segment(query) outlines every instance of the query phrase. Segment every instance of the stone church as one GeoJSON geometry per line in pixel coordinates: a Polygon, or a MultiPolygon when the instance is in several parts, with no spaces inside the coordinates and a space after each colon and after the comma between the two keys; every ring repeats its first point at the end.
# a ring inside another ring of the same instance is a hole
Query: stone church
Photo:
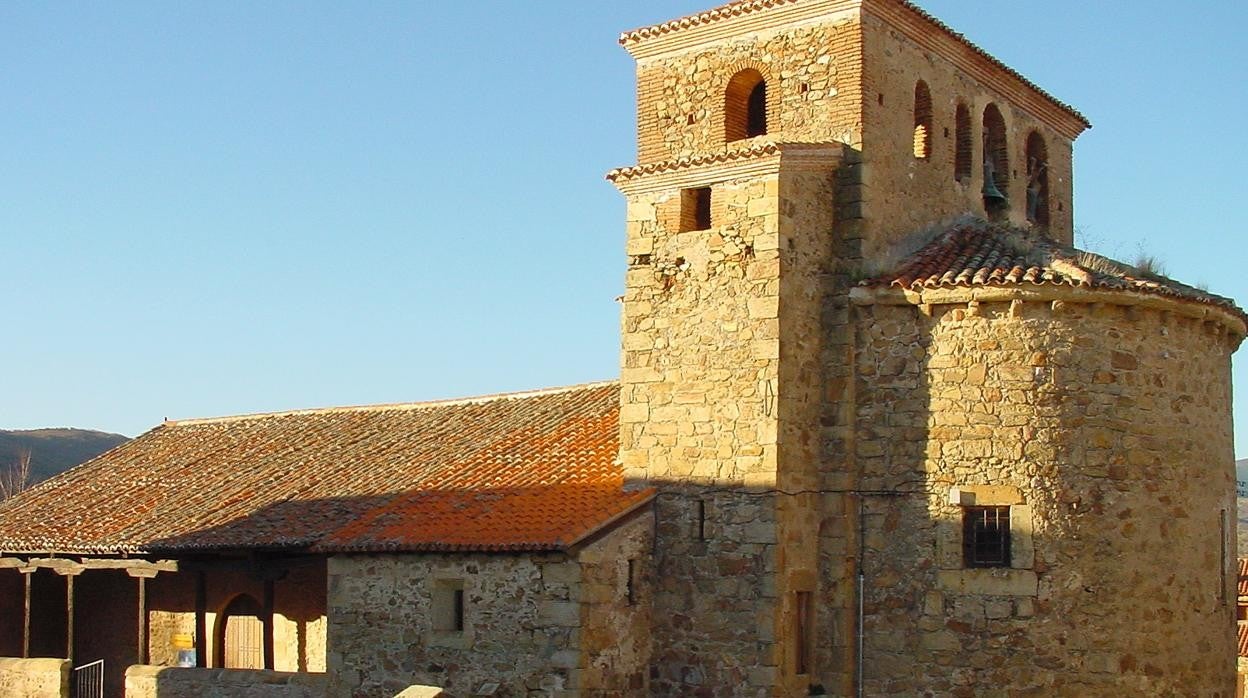
{"type": "Polygon", "coordinates": [[[170,422],[0,507],[0,655],[0,693],[61,696],[98,665],[107,696],[391,696],[415,684],[442,687],[449,696],[1013,696],[1234,695],[1236,598],[1230,356],[1244,338],[1247,316],[1230,300],[1073,247],[1072,144],[1087,119],[906,0],[747,0],[621,35],[637,65],[638,163],[607,174],[627,201],[621,364],[618,381],[442,402],[325,409],[170,422]]]}

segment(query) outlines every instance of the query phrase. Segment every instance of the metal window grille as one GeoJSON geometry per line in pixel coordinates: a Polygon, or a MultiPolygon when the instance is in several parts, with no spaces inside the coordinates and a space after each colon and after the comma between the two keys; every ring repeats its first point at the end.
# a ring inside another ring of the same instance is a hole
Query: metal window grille
{"type": "Polygon", "coordinates": [[[966,567],[977,568],[1010,567],[1010,522],[1008,506],[970,506],[963,509],[963,541],[964,563],[966,567]]]}

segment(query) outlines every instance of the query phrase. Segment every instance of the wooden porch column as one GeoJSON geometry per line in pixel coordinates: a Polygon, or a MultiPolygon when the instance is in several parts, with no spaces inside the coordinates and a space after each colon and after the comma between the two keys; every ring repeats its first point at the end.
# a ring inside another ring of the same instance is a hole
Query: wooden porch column
{"type": "Polygon", "coordinates": [[[150,638],[147,596],[147,582],[158,574],[158,570],[129,568],[127,574],[136,579],[137,587],[136,620],[137,625],[136,640],[136,663],[141,665],[149,663],[149,642],[150,638]]]}
{"type": "Polygon", "coordinates": [[[66,585],[66,652],[65,657],[71,662],[71,666],[74,664],[75,652],[74,653],[75,626],[74,613],[75,609],[74,602],[74,585],[77,574],[64,574],[66,585]]]}
{"type": "Polygon", "coordinates": [[[195,638],[196,666],[202,668],[207,666],[206,620],[207,595],[206,586],[206,575],[205,571],[198,571],[196,576],[195,638]]]}
{"type": "Polygon", "coordinates": [[[30,658],[31,613],[32,581],[35,568],[19,569],[24,576],[24,608],[23,641],[22,658],[30,658]]]}
{"type": "Polygon", "coordinates": [[[262,610],[264,668],[270,671],[274,670],[274,580],[266,577],[263,582],[263,612],[262,610]]]}
{"type": "Polygon", "coordinates": [[[142,665],[148,663],[149,657],[149,626],[146,594],[147,578],[141,576],[136,578],[138,587],[137,592],[137,662],[142,665]]]}

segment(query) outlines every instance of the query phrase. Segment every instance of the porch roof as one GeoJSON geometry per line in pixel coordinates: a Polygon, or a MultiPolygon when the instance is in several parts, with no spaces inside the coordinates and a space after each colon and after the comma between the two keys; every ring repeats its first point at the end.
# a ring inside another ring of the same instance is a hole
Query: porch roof
{"type": "Polygon", "coordinates": [[[89,462],[0,505],[0,550],[18,553],[163,554],[235,550],[297,550],[316,552],[564,550],[650,500],[651,491],[625,491],[621,467],[617,463],[618,385],[614,382],[452,401],[328,409],[167,422],[89,462]]]}

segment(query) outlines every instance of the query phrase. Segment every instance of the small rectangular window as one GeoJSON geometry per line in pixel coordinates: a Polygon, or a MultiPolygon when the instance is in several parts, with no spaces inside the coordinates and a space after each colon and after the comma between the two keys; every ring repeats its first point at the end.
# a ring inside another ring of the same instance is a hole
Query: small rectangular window
{"type": "Polygon", "coordinates": [[[463,580],[439,579],[434,582],[432,601],[432,613],[433,629],[437,631],[452,632],[461,632],[465,631],[466,607],[466,600],[463,580]]]}
{"type": "Polygon", "coordinates": [[[1010,506],[965,506],[963,510],[963,549],[964,565],[969,568],[981,568],[1010,567],[1010,506]]]}
{"type": "Polygon", "coordinates": [[[626,600],[629,605],[634,605],[636,602],[636,586],[637,564],[636,560],[630,559],[627,561],[626,594],[626,600]]]}
{"type": "Polygon", "coordinates": [[[680,232],[707,230],[712,227],[711,214],[711,187],[706,187],[681,190],[681,203],[680,232]]]}
{"type": "Polygon", "coordinates": [[[455,631],[464,631],[464,589],[455,589],[453,592],[454,595],[453,600],[453,617],[452,624],[455,631]]]}
{"type": "Polygon", "coordinates": [[[814,622],[813,613],[812,592],[802,591],[795,594],[794,622],[795,650],[795,673],[799,675],[810,674],[811,670],[813,650],[813,632],[814,622]]]}
{"type": "Polygon", "coordinates": [[[706,540],[706,505],[705,500],[699,499],[697,503],[697,535],[699,540],[706,540]]]}

